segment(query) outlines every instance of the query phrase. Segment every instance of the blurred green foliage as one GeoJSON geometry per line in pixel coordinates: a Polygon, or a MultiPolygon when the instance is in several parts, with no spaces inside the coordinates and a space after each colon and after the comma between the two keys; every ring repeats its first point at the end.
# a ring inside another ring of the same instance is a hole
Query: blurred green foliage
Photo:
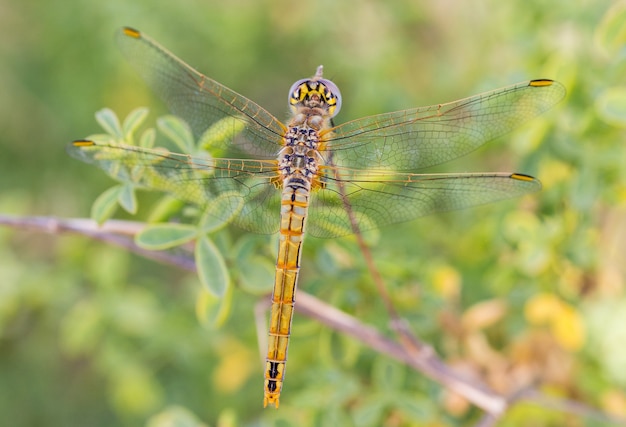
{"type": "MultiPolygon", "coordinates": [[[[293,81],[311,75],[319,63],[343,91],[343,108],[338,120],[456,99],[530,78],[553,78],[565,84],[570,94],[562,104],[518,132],[445,167],[449,171],[518,171],[539,177],[545,190],[523,199],[427,218],[379,231],[374,254],[398,309],[418,335],[433,345],[448,363],[481,375],[493,387],[505,394],[533,379],[550,395],[579,400],[609,413],[626,416],[625,340],[626,166],[625,135],[626,3],[601,0],[433,2],[359,0],[304,2],[282,0],[90,2],[73,0],[62,3],[4,1],[0,13],[0,76],[3,80],[0,112],[0,213],[86,217],[95,198],[113,182],[104,174],[65,155],[66,143],[99,130],[92,115],[106,105],[122,118],[139,106],[151,106],[150,121],[166,112],[117,51],[112,34],[125,24],[146,32],[197,69],[254,100],[279,117],[285,117],[287,90],[293,81]]],[[[262,374],[253,309],[265,285],[244,280],[243,268],[262,269],[273,262],[275,240],[224,228],[210,237],[222,251],[234,281],[231,314],[218,329],[215,319],[201,318],[213,304],[196,277],[78,236],[54,236],[0,229],[0,412],[4,424],[13,426],[248,425],[305,426],[348,425],[469,425],[481,414],[419,374],[296,314],[286,382],[279,411],[262,409],[262,374]]],[[[309,238],[305,245],[300,288],[386,331],[388,319],[352,237],[326,241],[309,238]]],[[[503,425],[603,425],[536,406],[520,405],[506,415],[503,425]]],[[[138,192],[137,219],[149,218],[159,195],[138,192]]]]}

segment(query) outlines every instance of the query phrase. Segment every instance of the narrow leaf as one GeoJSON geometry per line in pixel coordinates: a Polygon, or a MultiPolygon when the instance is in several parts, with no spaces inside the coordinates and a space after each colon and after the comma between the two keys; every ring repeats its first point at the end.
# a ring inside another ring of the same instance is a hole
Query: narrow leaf
{"type": "Polygon", "coordinates": [[[203,288],[196,302],[196,314],[198,319],[203,325],[213,329],[221,327],[229,316],[232,304],[232,287],[229,286],[226,291],[223,297],[218,297],[203,288]]]}
{"type": "Polygon", "coordinates": [[[123,132],[125,141],[129,143],[133,143],[133,136],[136,131],[141,125],[145,120],[149,112],[148,108],[142,107],[132,110],[124,120],[123,125],[123,132]]]}
{"type": "Polygon", "coordinates": [[[102,224],[114,214],[118,206],[119,195],[122,190],[122,185],[117,185],[110,188],[101,194],[95,201],[92,206],[91,213],[91,218],[95,220],[98,224],[102,224]]]}
{"type": "Polygon", "coordinates": [[[196,266],[200,280],[207,290],[213,295],[218,297],[222,297],[230,285],[230,279],[224,258],[212,241],[204,235],[198,238],[196,243],[195,256],[196,266]]]}
{"type": "Polygon", "coordinates": [[[174,215],[180,212],[185,205],[185,203],[169,195],[165,195],[164,197],[160,198],[158,202],[151,207],[150,213],[148,217],[147,222],[152,223],[165,222],[174,215]]]}
{"type": "Polygon", "coordinates": [[[595,40],[598,45],[603,48],[606,54],[614,58],[624,53],[626,42],[626,25],[624,25],[626,18],[626,3],[622,2],[616,2],[606,13],[601,23],[596,28],[595,40]]]}
{"type": "Polygon", "coordinates": [[[194,150],[194,143],[193,136],[187,124],[183,121],[175,116],[168,116],[160,117],[157,121],[157,125],[158,129],[177,145],[178,148],[184,153],[192,153],[194,150]]]}
{"type": "Polygon", "coordinates": [[[137,211],[137,202],[135,190],[134,186],[130,184],[124,184],[121,188],[118,198],[119,203],[121,207],[129,213],[134,215],[137,211]]]}
{"type": "Polygon", "coordinates": [[[123,134],[119,120],[116,114],[112,110],[108,108],[104,108],[96,112],[95,116],[97,121],[100,125],[106,132],[114,137],[118,140],[120,140],[123,138],[123,134]]]}
{"type": "Polygon", "coordinates": [[[238,269],[241,287],[245,290],[253,294],[261,295],[270,292],[274,284],[275,266],[268,258],[260,256],[252,256],[254,257],[247,258],[245,262],[241,264],[239,269],[238,269]]]}
{"type": "Polygon", "coordinates": [[[600,118],[608,124],[621,127],[626,127],[626,87],[612,87],[605,90],[596,100],[596,109],[600,118]]]}
{"type": "Polygon", "coordinates": [[[143,148],[153,148],[154,146],[156,136],[156,132],[153,128],[149,128],[144,131],[141,136],[139,142],[139,146],[143,148]]]}
{"type": "Polygon", "coordinates": [[[147,226],[139,233],[135,237],[135,243],[142,248],[152,250],[162,250],[181,245],[195,238],[198,231],[197,227],[183,224],[158,224],[147,226]]]}

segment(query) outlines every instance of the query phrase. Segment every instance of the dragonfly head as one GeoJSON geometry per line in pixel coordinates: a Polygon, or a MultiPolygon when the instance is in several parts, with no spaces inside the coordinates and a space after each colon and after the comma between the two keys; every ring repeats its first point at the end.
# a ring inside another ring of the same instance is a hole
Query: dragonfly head
{"type": "Polygon", "coordinates": [[[301,79],[294,83],[290,89],[289,94],[289,104],[292,112],[296,113],[299,107],[316,108],[321,108],[325,110],[332,119],[340,110],[342,99],[339,89],[332,81],[322,78],[323,66],[320,65],[314,77],[307,79],[301,79]]]}

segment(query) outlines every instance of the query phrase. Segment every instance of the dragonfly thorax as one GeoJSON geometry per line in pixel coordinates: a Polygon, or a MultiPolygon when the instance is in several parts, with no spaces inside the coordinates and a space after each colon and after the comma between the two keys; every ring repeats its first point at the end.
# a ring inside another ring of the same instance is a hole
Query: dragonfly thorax
{"type": "Polygon", "coordinates": [[[318,170],[318,165],[321,157],[318,151],[319,141],[319,134],[317,130],[304,124],[297,126],[291,126],[286,134],[284,138],[284,148],[280,151],[278,160],[280,173],[283,178],[286,178],[297,175],[311,180],[317,176],[318,170]]]}

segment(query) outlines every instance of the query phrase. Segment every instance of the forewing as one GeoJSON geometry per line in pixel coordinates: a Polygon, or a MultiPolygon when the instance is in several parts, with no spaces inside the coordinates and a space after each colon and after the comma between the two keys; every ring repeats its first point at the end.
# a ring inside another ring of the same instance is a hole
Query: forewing
{"type": "Polygon", "coordinates": [[[332,152],[333,165],[352,168],[387,169],[402,171],[413,171],[443,163],[467,154],[487,142],[510,131],[521,124],[549,109],[564,97],[565,89],[560,83],[549,80],[532,80],[446,104],[434,105],[362,118],[340,125],[329,131],[327,149],[332,152]]]}
{"type": "Polygon", "coordinates": [[[266,159],[275,158],[280,147],[285,128],[277,119],[264,109],[252,101],[198,72],[151,39],[138,31],[130,28],[122,28],[116,36],[123,54],[150,86],[164,101],[172,113],[177,115],[189,123],[196,137],[200,137],[206,130],[213,126],[212,131],[233,136],[220,142],[218,148],[227,154],[241,154],[266,159]]]}

